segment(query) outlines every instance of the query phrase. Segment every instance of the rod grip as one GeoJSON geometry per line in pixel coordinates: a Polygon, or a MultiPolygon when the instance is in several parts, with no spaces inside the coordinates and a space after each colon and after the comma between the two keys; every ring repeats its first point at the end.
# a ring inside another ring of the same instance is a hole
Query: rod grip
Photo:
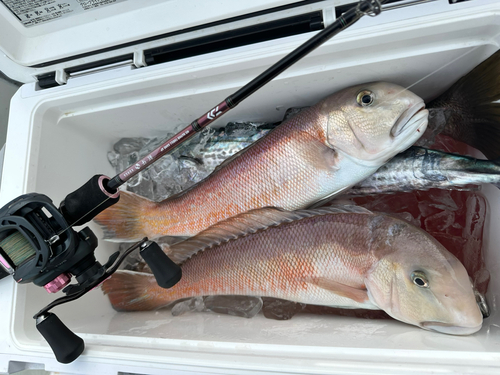
{"type": "Polygon", "coordinates": [[[59,209],[70,226],[79,226],[88,222],[107,208],[118,202],[119,198],[119,190],[112,190],[107,187],[108,177],[103,175],[95,175],[86,183],[78,189],[71,193],[62,201],[59,209]]]}
{"type": "Polygon", "coordinates": [[[170,288],[179,282],[182,276],[182,269],[165,254],[157,243],[152,241],[146,241],[141,247],[140,253],[152,271],[159,286],[163,288],[170,288]]]}
{"type": "Polygon", "coordinates": [[[66,364],[71,363],[81,355],[85,347],[83,339],[76,335],[64,325],[64,324],[54,313],[48,313],[39,322],[37,318],[36,328],[49,344],[58,362],[66,364]]]}

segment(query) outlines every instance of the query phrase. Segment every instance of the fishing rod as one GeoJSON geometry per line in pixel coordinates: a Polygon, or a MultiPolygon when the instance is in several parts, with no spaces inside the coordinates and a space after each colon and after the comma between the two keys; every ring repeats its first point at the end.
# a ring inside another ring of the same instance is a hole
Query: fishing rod
{"type": "Polygon", "coordinates": [[[90,228],[86,227],[78,231],[72,228],[86,224],[98,214],[119,201],[120,195],[118,188],[131,178],[147,168],[233,108],[285,70],[322,44],[366,15],[375,16],[381,13],[383,0],[362,0],[339,17],[330,25],[280,60],[257,77],[200,117],[138,162],[112,178],[102,175],[95,175],[89,181],[66,197],[57,208],[49,197],[36,193],[25,194],[13,200],[0,209],[0,279],[11,275],[18,284],[32,283],[44,287],[50,294],[62,290],[65,296],[55,300],[34,315],[37,329],[49,344],[59,362],[71,363],[84,351],[84,341],[68,329],[56,315],[48,311],[54,307],[78,299],[110,277],[129,253],[139,248],[141,255],[151,269],[159,286],[165,288],[173,287],[181,278],[181,269],[161,249],[158,244],[145,238],[122,253],[114,252],[103,266],[96,259],[94,253],[98,244],[97,238],[90,228]],[[70,285],[73,275],[77,282],[70,285]]]}

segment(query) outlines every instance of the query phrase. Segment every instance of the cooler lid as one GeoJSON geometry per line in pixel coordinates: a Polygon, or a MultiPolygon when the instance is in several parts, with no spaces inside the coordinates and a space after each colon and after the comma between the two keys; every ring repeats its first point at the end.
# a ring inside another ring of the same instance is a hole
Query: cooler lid
{"type": "MultiPolygon", "coordinates": [[[[256,0],[248,1],[218,0],[33,0],[0,0],[0,70],[11,79],[24,83],[37,82],[37,87],[43,89],[65,84],[70,77],[129,65],[132,69],[217,51],[315,31],[325,28],[347,9],[357,4],[359,0],[256,0]]],[[[390,9],[398,9],[409,5],[416,5],[426,13],[447,11],[454,7],[493,2],[498,0],[388,0],[390,9]]],[[[414,6],[414,10],[401,12],[383,12],[383,16],[373,18],[365,17],[351,29],[382,23],[394,22],[401,18],[411,18],[419,15],[414,6]]]]}
{"type": "Polygon", "coordinates": [[[215,26],[255,15],[261,15],[278,10],[283,10],[321,1],[273,0],[254,0],[250,1],[216,0],[206,1],[190,0],[24,0],[0,0],[0,70],[13,79],[23,82],[33,81],[45,70],[41,68],[74,61],[64,66],[79,65],[91,62],[96,54],[107,52],[101,58],[112,58],[127,52],[122,49],[133,44],[149,42],[174,36],[181,40],[180,35],[201,28],[205,29],[204,34],[210,33],[215,26]]]}

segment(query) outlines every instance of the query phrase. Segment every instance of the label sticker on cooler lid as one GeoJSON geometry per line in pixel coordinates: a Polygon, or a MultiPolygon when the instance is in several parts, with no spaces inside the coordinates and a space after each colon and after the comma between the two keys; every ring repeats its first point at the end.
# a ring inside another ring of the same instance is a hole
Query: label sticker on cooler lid
{"type": "Polygon", "coordinates": [[[4,4],[20,21],[26,27],[34,26],[62,18],[78,14],[104,6],[121,2],[126,0],[0,0],[0,3],[4,4]]]}

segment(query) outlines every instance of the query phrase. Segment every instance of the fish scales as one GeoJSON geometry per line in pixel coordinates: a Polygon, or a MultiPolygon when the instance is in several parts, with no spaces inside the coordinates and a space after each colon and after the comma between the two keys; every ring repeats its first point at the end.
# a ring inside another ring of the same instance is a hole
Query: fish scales
{"type": "Polygon", "coordinates": [[[289,126],[295,127],[297,132],[303,132],[303,137],[298,138],[290,135],[287,127],[276,129],[254,147],[248,150],[248,154],[240,163],[230,164],[211,175],[202,186],[197,185],[187,193],[160,204],[159,210],[169,212],[168,216],[155,217],[149,214],[144,215],[146,231],[156,233],[164,231],[171,233],[196,233],[214,223],[243,211],[258,207],[263,207],[271,204],[291,210],[307,205],[306,190],[320,197],[325,188],[320,186],[316,188],[308,186],[307,181],[322,179],[327,180],[333,177],[329,170],[325,169],[319,176],[313,164],[317,150],[325,147],[319,143],[317,149],[309,147],[311,142],[318,142],[310,132],[316,132],[316,138],[322,134],[309,124],[314,123],[315,116],[311,113],[304,112],[299,118],[292,120],[289,126]],[[258,184],[253,183],[260,175],[264,175],[269,168],[277,172],[271,175],[272,179],[258,184]],[[234,201],[233,191],[241,192],[238,203],[234,201]],[[293,157],[296,152],[303,155],[300,159],[293,157]],[[303,162],[310,163],[310,167],[304,167],[303,162]],[[189,215],[185,215],[188,209],[189,215]]]}
{"type": "MultiPolygon", "coordinates": [[[[242,152],[192,189],[158,204],[123,192],[119,202],[96,217],[96,222],[103,226],[105,239],[117,241],[137,241],[144,237],[156,238],[164,236],[191,236],[220,220],[244,211],[265,206],[275,206],[290,209],[305,208],[341,193],[370,175],[395,155],[411,146],[423,135],[418,145],[432,144],[436,134],[442,133],[477,148],[490,159],[500,158],[500,127],[495,119],[500,118],[499,89],[500,51],[497,51],[428,105],[431,115],[424,109],[422,100],[399,86],[381,82],[360,85],[341,90],[280,125],[280,131],[273,131],[265,138],[277,140],[275,147],[269,142],[258,142],[242,152]],[[275,136],[285,134],[293,139],[281,138],[275,136]],[[267,146],[261,155],[258,151],[263,145],[267,146]],[[254,171],[242,170],[243,164],[254,171]],[[309,147],[303,136],[311,140],[309,147]]],[[[411,189],[411,182],[421,183],[421,181],[405,180],[404,189],[411,189]]],[[[460,183],[460,171],[456,171],[455,180],[460,183]]]]}

